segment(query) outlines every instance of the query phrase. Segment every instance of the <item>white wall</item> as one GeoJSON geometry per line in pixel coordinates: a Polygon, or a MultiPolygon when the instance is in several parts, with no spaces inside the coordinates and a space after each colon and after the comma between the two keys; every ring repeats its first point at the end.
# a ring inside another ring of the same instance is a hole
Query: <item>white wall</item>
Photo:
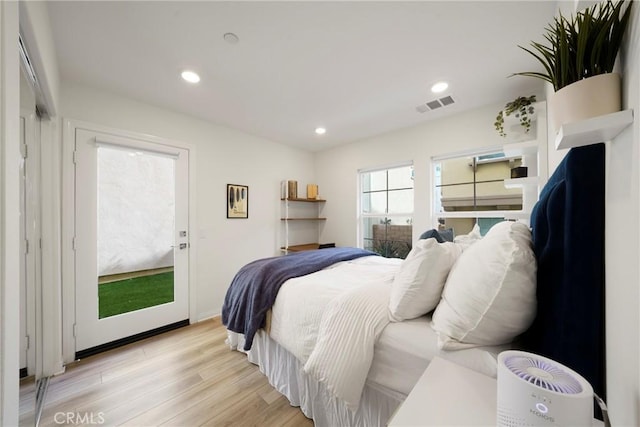
{"type": "MultiPolygon", "coordinates": [[[[548,136],[548,163],[549,177],[554,172],[557,167],[561,162],[568,151],[569,150],[555,150],[555,139],[556,135],[553,126],[547,126],[548,136]]],[[[553,87],[550,83],[545,83],[545,91],[547,99],[554,92],[553,87]]]]}
{"type": "Polygon", "coordinates": [[[621,53],[621,64],[623,79],[623,108],[633,108],[635,121],[613,141],[607,144],[607,165],[605,245],[606,285],[607,397],[612,425],[621,426],[640,426],[640,232],[640,121],[639,116],[640,108],[640,5],[634,2],[630,26],[627,31],[627,40],[621,53]]]}
{"type": "Polygon", "coordinates": [[[197,286],[197,318],[204,318],[220,312],[226,290],[237,270],[246,263],[255,259],[275,255],[279,246],[280,214],[280,181],[284,179],[296,179],[300,182],[315,182],[313,154],[184,115],[145,104],[110,93],[65,82],[61,92],[61,113],[64,118],[81,120],[128,131],[137,132],[189,143],[195,147],[196,188],[197,236],[192,236],[192,243],[197,244],[197,274],[194,282],[197,286]],[[226,187],[227,183],[249,185],[249,219],[226,219],[226,187]]]}
{"type": "Polygon", "coordinates": [[[18,30],[18,7],[16,2],[0,2],[0,92],[1,96],[0,101],[0,425],[7,426],[18,425],[18,405],[19,335],[19,263],[19,223],[19,165],[20,160],[19,143],[19,104],[20,100],[19,89],[20,83],[19,76],[17,40],[18,30]]]}
{"type": "Polygon", "coordinates": [[[327,200],[323,214],[328,218],[321,234],[321,241],[353,246],[357,246],[357,202],[358,198],[357,177],[359,169],[388,166],[409,161],[414,162],[414,205],[413,234],[414,240],[423,232],[437,226],[436,221],[431,216],[431,157],[447,155],[475,148],[498,147],[505,145],[506,140],[498,135],[493,125],[497,112],[504,107],[504,103],[481,108],[434,121],[427,121],[422,125],[397,131],[321,152],[316,155],[317,180],[323,195],[327,200]]]}
{"type": "Polygon", "coordinates": [[[49,20],[48,9],[46,1],[19,1],[20,11],[20,27],[33,66],[36,72],[41,92],[38,96],[38,103],[46,105],[49,115],[56,116],[59,102],[60,82],[56,53],[49,20]]]}

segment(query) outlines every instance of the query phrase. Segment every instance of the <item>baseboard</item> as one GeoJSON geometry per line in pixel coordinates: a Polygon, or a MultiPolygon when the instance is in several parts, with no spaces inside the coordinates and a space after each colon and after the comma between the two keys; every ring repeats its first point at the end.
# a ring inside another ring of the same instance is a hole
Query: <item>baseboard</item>
{"type": "Polygon", "coordinates": [[[187,319],[177,322],[144,332],[107,343],[87,349],[79,351],[75,353],[75,359],[78,360],[109,350],[129,344],[138,341],[163,333],[186,326],[190,324],[189,320],[187,319]]]}
{"type": "Polygon", "coordinates": [[[218,312],[212,311],[207,311],[209,312],[200,313],[197,317],[196,322],[198,322],[210,319],[222,315],[218,312]]]}

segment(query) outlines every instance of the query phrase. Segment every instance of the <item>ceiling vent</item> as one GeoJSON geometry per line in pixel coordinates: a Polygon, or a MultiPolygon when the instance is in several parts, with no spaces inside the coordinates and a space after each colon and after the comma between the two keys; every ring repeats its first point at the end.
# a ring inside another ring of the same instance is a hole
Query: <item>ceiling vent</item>
{"type": "Polygon", "coordinates": [[[424,113],[428,111],[432,111],[441,108],[455,103],[454,99],[450,96],[447,96],[421,104],[416,107],[416,111],[420,113],[424,113]]]}

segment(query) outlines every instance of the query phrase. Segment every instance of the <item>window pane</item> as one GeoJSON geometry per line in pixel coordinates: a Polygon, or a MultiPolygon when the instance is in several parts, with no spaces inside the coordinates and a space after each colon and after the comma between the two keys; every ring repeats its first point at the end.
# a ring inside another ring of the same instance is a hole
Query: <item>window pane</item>
{"type": "Polygon", "coordinates": [[[474,203],[474,188],[473,184],[465,184],[461,185],[452,185],[440,187],[440,204],[441,210],[438,212],[467,211],[475,210],[474,203]]]}
{"type": "Polygon", "coordinates": [[[484,236],[489,230],[492,227],[496,224],[504,221],[506,219],[497,217],[495,218],[478,218],[477,222],[479,226],[481,235],[484,236]]]}
{"type": "Polygon", "coordinates": [[[435,165],[435,199],[436,212],[488,210],[522,210],[522,188],[506,189],[503,181],[510,178],[511,169],[522,164],[522,158],[506,158],[502,152],[475,157],[463,157],[443,160],[435,165]]]}
{"type": "Polygon", "coordinates": [[[399,168],[361,173],[362,188],[361,201],[361,213],[376,216],[363,218],[361,223],[362,243],[364,248],[377,252],[387,257],[406,257],[411,248],[412,234],[413,192],[413,166],[404,166],[399,168]],[[405,214],[400,216],[393,214],[405,214]]]}
{"type": "Polygon", "coordinates": [[[495,217],[493,218],[442,218],[438,220],[438,228],[442,230],[445,229],[452,229],[454,237],[470,233],[477,222],[482,236],[486,235],[490,228],[497,223],[505,221],[504,217],[495,217]]]}
{"type": "Polygon", "coordinates": [[[387,178],[386,169],[381,171],[376,171],[364,173],[362,176],[363,191],[373,191],[386,190],[387,186],[387,178]]]}
{"type": "Polygon", "coordinates": [[[388,195],[389,199],[388,213],[408,213],[413,212],[413,202],[414,204],[413,195],[413,189],[406,190],[397,190],[389,191],[388,195]]]}
{"type": "Polygon", "coordinates": [[[413,188],[413,179],[412,175],[413,167],[411,166],[407,166],[405,167],[401,167],[388,170],[388,175],[389,189],[413,188]]]}
{"type": "Polygon", "coordinates": [[[172,247],[174,241],[175,219],[175,159],[147,152],[123,150],[119,148],[99,147],[97,154],[98,177],[97,208],[98,301],[99,319],[174,301],[174,251],[172,247]]]}
{"type": "Polygon", "coordinates": [[[440,169],[441,185],[457,184],[462,183],[469,183],[473,182],[474,177],[473,175],[472,158],[466,157],[458,158],[443,160],[440,164],[440,169]]]}
{"type": "Polygon", "coordinates": [[[362,196],[362,211],[365,213],[378,213],[382,214],[386,213],[387,199],[386,201],[387,192],[375,192],[373,193],[364,193],[362,196]]]}
{"type": "Polygon", "coordinates": [[[362,230],[365,241],[371,241],[373,238],[373,225],[378,223],[383,220],[383,218],[373,217],[365,217],[367,218],[363,218],[363,230],[362,230]]]}
{"type": "Polygon", "coordinates": [[[386,257],[401,258],[405,258],[411,249],[412,241],[412,226],[410,217],[404,217],[400,218],[396,217],[391,218],[379,217],[369,218],[363,218],[363,232],[364,248],[381,254],[386,257]]]}
{"type": "Polygon", "coordinates": [[[457,236],[467,234],[471,232],[476,222],[476,218],[445,218],[442,222],[441,228],[446,229],[452,229],[454,237],[457,236]]]}
{"type": "Polygon", "coordinates": [[[510,171],[512,167],[520,166],[521,161],[505,161],[480,164],[477,166],[476,175],[476,181],[485,181],[502,179],[506,179],[510,178],[510,171]]]}
{"type": "Polygon", "coordinates": [[[498,182],[491,182],[479,183],[476,185],[478,210],[522,210],[522,188],[510,189],[506,189],[502,180],[498,182]]]}

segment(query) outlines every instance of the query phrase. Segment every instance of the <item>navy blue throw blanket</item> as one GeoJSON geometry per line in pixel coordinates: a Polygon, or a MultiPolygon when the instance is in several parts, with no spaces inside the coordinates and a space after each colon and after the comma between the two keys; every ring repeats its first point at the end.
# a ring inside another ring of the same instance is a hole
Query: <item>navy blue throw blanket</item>
{"type": "Polygon", "coordinates": [[[604,238],[605,202],[605,154],[604,143],[571,149],[552,175],[540,194],[540,198],[531,215],[532,236],[538,264],[537,275],[537,316],[529,330],[522,336],[524,346],[527,350],[546,356],[567,366],[579,373],[590,383],[597,394],[604,398],[605,394],[604,238]]]}
{"type": "Polygon", "coordinates": [[[256,260],[242,267],[235,276],[227,292],[222,309],[222,322],[228,330],[244,334],[245,338],[244,351],[251,348],[254,336],[258,329],[264,327],[266,314],[274,303],[278,292],[282,284],[289,279],[302,276],[318,271],[335,263],[378,254],[361,249],[341,247],[299,252],[287,255],[256,260]]]}

